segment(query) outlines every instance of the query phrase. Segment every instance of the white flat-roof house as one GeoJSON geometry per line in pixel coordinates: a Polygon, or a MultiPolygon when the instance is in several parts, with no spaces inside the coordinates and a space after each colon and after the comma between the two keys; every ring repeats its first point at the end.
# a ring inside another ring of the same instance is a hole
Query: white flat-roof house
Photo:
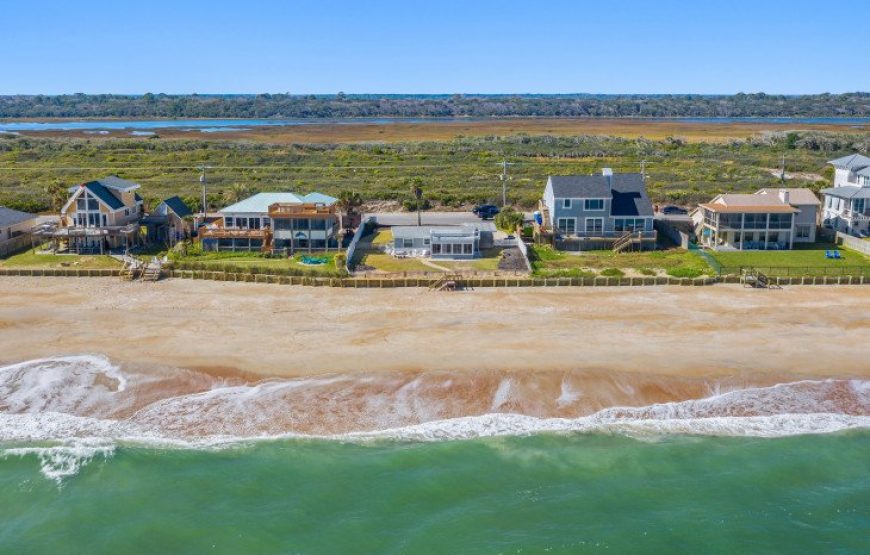
{"type": "Polygon", "coordinates": [[[693,215],[700,244],[706,247],[723,250],[780,250],[793,248],[794,243],[815,242],[818,220],[819,200],[809,188],[763,188],[753,194],[720,194],[707,203],[701,205],[693,215]]]}
{"type": "Polygon", "coordinates": [[[474,224],[465,224],[454,226],[395,226],[391,228],[393,236],[393,242],[389,250],[392,254],[402,256],[428,256],[434,259],[470,259],[480,256],[481,249],[492,245],[492,232],[474,224]]]}
{"type": "Polygon", "coordinates": [[[200,232],[204,250],[259,251],[271,251],[283,250],[294,252],[298,250],[310,251],[336,249],[340,247],[338,237],[339,225],[336,198],[319,193],[300,195],[290,192],[261,192],[241,201],[221,209],[219,221],[200,232]]]}
{"type": "Polygon", "coordinates": [[[822,217],[822,223],[824,227],[860,237],[870,236],[870,158],[858,153],[829,161],[835,168],[834,177],[834,186],[821,191],[824,198],[822,217]]]}

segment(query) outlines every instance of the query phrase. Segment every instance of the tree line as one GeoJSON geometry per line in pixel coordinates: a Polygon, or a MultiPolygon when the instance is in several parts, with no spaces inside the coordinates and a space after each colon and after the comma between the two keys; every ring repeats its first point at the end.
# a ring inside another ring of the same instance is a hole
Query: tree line
{"type": "Polygon", "coordinates": [[[172,95],[147,93],[143,95],[83,94],[61,95],[16,95],[0,96],[0,118],[344,118],[373,117],[602,117],[625,118],[652,117],[870,117],[870,92],[787,96],[761,93],[728,95],[592,95],[588,94],[544,95],[358,95],[340,93],[331,95],[260,94],[256,95],[172,95]]]}

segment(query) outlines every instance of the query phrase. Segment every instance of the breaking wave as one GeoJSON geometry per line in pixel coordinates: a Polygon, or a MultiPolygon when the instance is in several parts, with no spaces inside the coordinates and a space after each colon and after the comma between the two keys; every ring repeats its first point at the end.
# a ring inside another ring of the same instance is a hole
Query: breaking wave
{"type": "Polygon", "coordinates": [[[360,441],[383,439],[415,441],[434,441],[545,433],[592,433],[621,434],[642,438],[677,434],[685,435],[776,437],[870,428],[870,380],[807,380],[720,392],[721,384],[704,384],[705,397],[635,406],[594,407],[583,414],[569,417],[553,416],[570,404],[581,414],[586,394],[564,377],[553,384],[552,414],[523,415],[520,385],[510,378],[496,377],[477,389],[456,394],[468,385],[444,376],[333,376],[265,381],[254,383],[175,370],[170,377],[119,369],[104,357],[83,355],[29,361],[0,368],[0,458],[37,456],[44,476],[59,482],[96,458],[109,459],[118,443],[176,448],[216,448],[256,441],[298,437],[360,441]]]}

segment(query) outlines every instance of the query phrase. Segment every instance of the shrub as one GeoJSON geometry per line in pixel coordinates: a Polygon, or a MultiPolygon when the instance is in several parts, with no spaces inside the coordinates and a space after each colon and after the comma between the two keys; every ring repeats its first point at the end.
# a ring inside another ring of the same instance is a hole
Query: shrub
{"type": "Polygon", "coordinates": [[[605,268],[599,273],[603,276],[610,277],[622,277],[625,275],[624,271],[618,268],[605,268]]]}
{"type": "Polygon", "coordinates": [[[656,271],[649,268],[639,268],[637,271],[643,275],[648,276],[654,276],[656,275],[656,271]]]}
{"type": "Polygon", "coordinates": [[[523,214],[510,207],[506,207],[496,215],[494,221],[497,228],[509,233],[514,233],[517,227],[523,223],[523,214]]]}
{"type": "Polygon", "coordinates": [[[667,274],[673,277],[682,278],[695,278],[701,276],[704,272],[697,268],[683,266],[679,266],[667,270],[667,274]]]}

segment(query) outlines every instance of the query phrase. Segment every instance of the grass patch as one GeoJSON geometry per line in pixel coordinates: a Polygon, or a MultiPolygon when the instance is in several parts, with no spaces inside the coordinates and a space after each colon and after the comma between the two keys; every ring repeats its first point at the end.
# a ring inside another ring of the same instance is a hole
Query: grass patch
{"type": "Polygon", "coordinates": [[[108,255],[68,255],[40,254],[32,250],[28,250],[5,259],[0,259],[0,266],[7,267],[30,268],[67,268],[94,269],[117,268],[122,264],[108,255]]]}
{"type": "Polygon", "coordinates": [[[377,251],[368,251],[361,254],[358,264],[372,267],[378,272],[392,273],[413,272],[439,272],[434,268],[426,265],[414,258],[396,258],[391,255],[377,251]]]}
{"type": "Polygon", "coordinates": [[[624,271],[618,268],[604,268],[600,273],[600,275],[608,277],[622,277],[626,274],[624,271]]]}
{"type": "Polygon", "coordinates": [[[587,251],[580,253],[566,253],[545,245],[534,245],[529,250],[533,270],[537,275],[558,277],[585,273],[587,277],[595,274],[615,276],[614,270],[621,271],[623,276],[627,271],[634,271],[644,275],[656,275],[659,270],[675,276],[695,277],[706,274],[711,274],[712,270],[704,259],[696,253],[677,248],[664,250],[615,253],[609,250],[587,251]]]}
{"type": "Polygon", "coordinates": [[[865,274],[870,272],[870,259],[861,253],[829,243],[820,243],[802,244],[796,243],[793,250],[773,251],[708,251],[709,255],[715,259],[723,268],[723,273],[739,273],[741,267],[753,267],[763,272],[773,275],[835,275],[842,272],[863,268],[865,274]],[[825,250],[838,250],[841,256],[839,260],[826,258],[825,250]]]}
{"type": "Polygon", "coordinates": [[[433,260],[432,263],[458,271],[497,271],[499,262],[501,258],[502,249],[496,248],[483,250],[481,257],[469,260],[433,260]]]}
{"type": "Polygon", "coordinates": [[[223,271],[240,273],[247,272],[282,275],[333,276],[344,273],[334,260],[343,253],[329,252],[298,253],[291,257],[276,256],[272,257],[255,252],[206,252],[199,250],[192,250],[188,256],[172,255],[172,261],[178,269],[190,269],[223,271]],[[301,260],[302,256],[308,256],[326,259],[326,263],[314,265],[303,264],[301,260]]]}

